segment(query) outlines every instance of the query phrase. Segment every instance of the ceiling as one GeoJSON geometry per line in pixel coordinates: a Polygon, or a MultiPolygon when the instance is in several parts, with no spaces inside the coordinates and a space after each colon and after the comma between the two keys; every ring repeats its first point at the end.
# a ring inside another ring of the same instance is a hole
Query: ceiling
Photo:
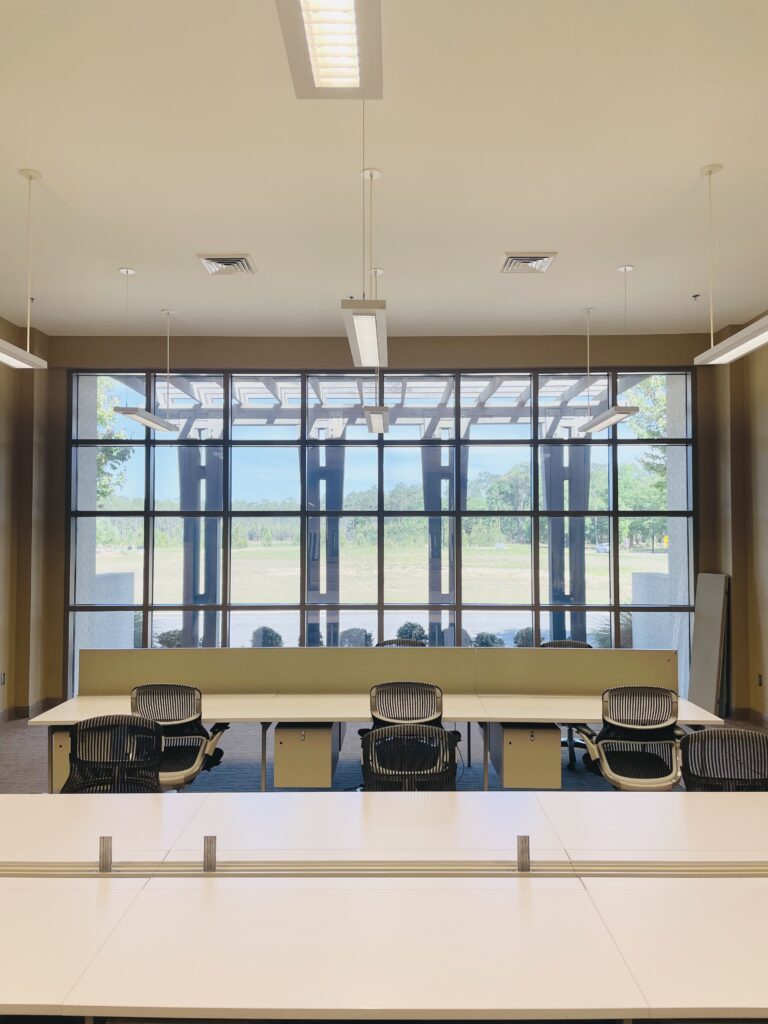
{"type": "MultiPolygon", "coordinates": [[[[556,334],[579,332],[590,304],[596,334],[623,331],[623,282],[618,265],[630,262],[630,332],[675,333],[707,329],[706,184],[698,168],[716,160],[726,167],[713,183],[716,245],[716,327],[743,322],[767,308],[768,61],[767,0],[382,0],[384,99],[366,103],[366,162],[383,170],[375,190],[375,250],[391,335],[556,334]],[[560,253],[545,275],[500,275],[503,253],[529,249],[560,253]]],[[[19,324],[25,317],[25,185],[17,169],[34,166],[44,174],[35,198],[34,323],[50,335],[157,334],[162,330],[161,307],[175,309],[177,335],[340,336],[340,298],[361,293],[361,103],[295,99],[273,0],[0,0],[0,314],[19,324]],[[249,253],[259,272],[253,277],[208,277],[195,253],[249,253]],[[135,268],[126,313],[124,264],[135,268]]]]}

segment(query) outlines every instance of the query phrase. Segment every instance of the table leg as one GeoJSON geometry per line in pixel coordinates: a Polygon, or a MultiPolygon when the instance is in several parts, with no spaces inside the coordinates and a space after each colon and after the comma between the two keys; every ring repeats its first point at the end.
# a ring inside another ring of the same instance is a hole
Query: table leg
{"type": "Polygon", "coordinates": [[[472,757],[471,734],[471,723],[467,721],[467,767],[470,768],[472,767],[472,757]]]}
{"type": "Polygon", "coordinates": [[[482,722],[480,725],[483,735],[483,790],[487,792],[489,782],[488,778],[489,772],[489,736],[488,723],[482,722]]]}
{"type": "Polygon", "coordinates": [[[574,731],[573,726],[569,725],[567,729],[568,757],[568,766],[570,770],[574,770],[576,766],[576,754],[574,742],[574,731]]]}
{"type": "Polygon", "coordinates": [[[267,736],[271,723],[269,722],[261,722],[262,735],[261,738],[261,792],[267,792],[267,736]]]}
{"type": "Polygon", "coordinates": [[[48,792],[57,793],[61,791],[69,775],[69,757],[71,742],[71,731],[69,727],[51,726],[48,729],[48,792]]]}

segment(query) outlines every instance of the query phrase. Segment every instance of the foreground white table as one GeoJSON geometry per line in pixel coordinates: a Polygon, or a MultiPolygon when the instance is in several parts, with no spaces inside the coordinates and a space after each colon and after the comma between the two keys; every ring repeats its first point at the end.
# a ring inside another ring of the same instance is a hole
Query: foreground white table
{"type": "Polygon", "coordinates": [[[72,1014],[217,1018],[362,1018],[477,1019],[577,1017],[604,1018],[647,1016],[647,1005],[581,883],[575,879],[478,880],[394,879],[273,880],[251,879],[154,879],[142,891],[67,996],[63,1009],[72,1014]],[[564,922],[578,922],[578,942],[561,942],[564,922]],[[456,933],[458,921],[480,940],[461,941],[456,933]]]}
{"type": "MultiPolygon", "coordinates": [[[[296,694],[212,694],[203,696],[203,719],[208,722],[260,722],[262,727],[261,756],[261,787],[264,792],[267,786],[266,757],[268,728],[274,722],[370,722],[370,702],[368,694],[300,693],[296,694]]],[[[487,723],[491,722],[577,724],[601,721],[602,712],[601,696],[507,695],[478,695],[445,693],[443,717],[446,721],[487,723]]],[[[30,720],[30,726],[48,726],[49,791],[54,792],[60,789],[68,774],[69,728],[78,722],[97,715],[130,713],[129,696],[77,696],[30,720]]],[[[686,700],[680,700],[679,721],[681,725],[709,726],[723,723],[721,719],[686,700]]],[[[488,789],[488,730],[483,727],[483,788],[488,789]]]]}

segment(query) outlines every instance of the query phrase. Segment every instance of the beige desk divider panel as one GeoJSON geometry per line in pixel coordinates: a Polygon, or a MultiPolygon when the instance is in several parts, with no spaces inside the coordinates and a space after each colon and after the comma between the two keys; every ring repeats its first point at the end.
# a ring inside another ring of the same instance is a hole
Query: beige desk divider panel
{"type": "Polygon", "coordinates": [[[128,694],[135,685],[154,682],[173,683],[184,683],[196,686],[204,693],[253,694],[275,692],[279,660],[284,651],[272,650],[194,648],[163,650],[82,650],[80,656],[79,691],[80,695],[99,695],[128,694]]]}
{"type": "Polygon", "coordinates": [[[474,650],[476,691],[480,695],[508,694],[588,696],[601,694],[606,688],[622,685],[652,685],[678,691],[677,653],[673,651],[608,649],[559,649],[521,648],[510,650],[486,648],[474,650]]]}

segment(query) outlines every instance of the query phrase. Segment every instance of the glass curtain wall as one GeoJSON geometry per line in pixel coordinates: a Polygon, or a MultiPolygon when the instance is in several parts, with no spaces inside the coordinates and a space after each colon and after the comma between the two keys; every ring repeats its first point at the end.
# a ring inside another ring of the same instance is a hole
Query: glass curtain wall
{"type": "Polygon", "coordinates": [[[87,372],[73,375],[70,510],[70,675],[76,688],[77,651],[84,648],[235,646],[368,646],[397,637],[417,638],[435,646],[530,646],[566,637],[604,647],[673,648],[680,653],[682,691],[687,687],[692,602],[693,538],[690,374],[681,372],[579,372],[383,373],[171,374],[87,372]],[[632,419],[600,433],[581,435],[579,425],[618,400],[640,407],[632,419]],[[113,410],[125,405],[146,407],[174,423],[174,431],[151,431],[113,410]],[[384,436],[368,434],[363,406],[386,404],[391,428],[384,436]]]}

